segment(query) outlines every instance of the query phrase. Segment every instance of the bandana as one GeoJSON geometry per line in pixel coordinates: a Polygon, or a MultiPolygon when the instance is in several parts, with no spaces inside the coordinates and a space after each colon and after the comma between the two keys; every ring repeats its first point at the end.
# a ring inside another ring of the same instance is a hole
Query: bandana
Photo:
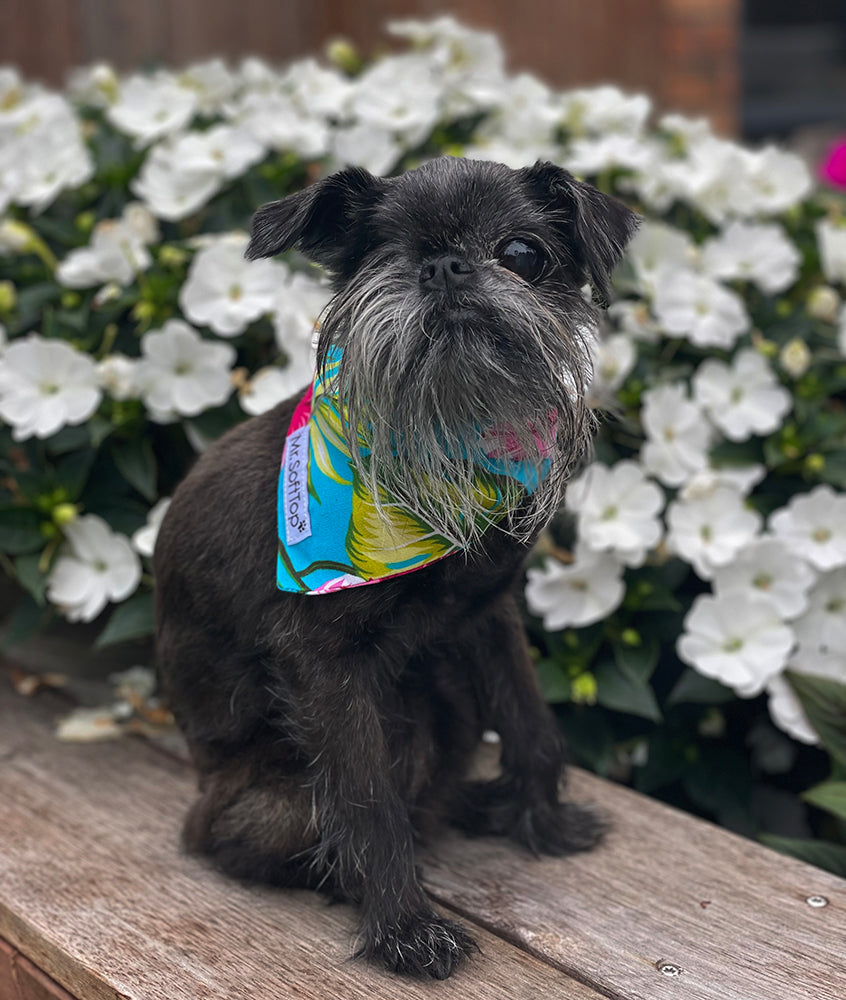
{"type": "MultiPolygon", "coordinates": [[[[333,388],[341,360],[341,350],[334,349],[329,355],[324,371],[316,374],[313,382],[295,408],[285,442],[278,485],[278,536],[277,587],[284,591],[315,595],[371,584],[416,570],[466,548],[441,536],[415,513],[395,503],[382,491],[378,506],[351,456],[339,399],[333,388]]],[[[538,474],[533,464],[519,461],[515,435],[507,429],[495,428],[479,433],[484,452],[475,465],[475,485],[488,512],[483,528],[497,522],[537,488],[538,474]]],[[[540,470],[543,478],[548,470],[548,460],[540,470]]],[[[551,420],[550,433],[554,438],[555,426],[551,420]]],[[[368,455],[363,442],[361,454],[368,455]]]]}

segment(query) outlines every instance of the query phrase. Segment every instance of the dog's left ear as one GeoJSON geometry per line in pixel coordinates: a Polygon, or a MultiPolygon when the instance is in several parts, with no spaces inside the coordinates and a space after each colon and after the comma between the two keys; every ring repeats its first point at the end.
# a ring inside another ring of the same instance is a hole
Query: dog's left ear
{"type": "Polygon", "coordinates": [[[255,213],[252,222],[252,237],[245,253],[249,259],[272,256],[292,248],[296,248],[337,276],[346,277],[357,265],[369,246],[367,216],[390,183],[360,168],[348,168],[278,201],[266,204],[255,213]]]}
{"type": "Polygon", "coordinates": [[[566,170],[550,162],[538,161],[535,165],[517,171],[532,196],[550,216],[553,224],[564,231],[568,246],[574,256],[580,280],[590,281],[602,300],[608,301],[610,294],[610,275],[622,257],[626,246],[640,223],[640,217],[618,200],[601,192],[590,184],[578,181],[566,170]]]}

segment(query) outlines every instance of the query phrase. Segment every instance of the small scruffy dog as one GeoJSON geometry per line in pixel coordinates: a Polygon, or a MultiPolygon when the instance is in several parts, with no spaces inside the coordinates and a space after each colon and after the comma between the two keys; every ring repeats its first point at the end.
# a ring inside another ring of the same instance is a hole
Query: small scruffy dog
{"type": "Polygon", "coordinates": [[[579,288],[589,281],[601,298],[637,220],[627,208],[549,162],[518,170],[492,163],[442,157],[395,178],[381,180],[360,169],[346,169],[257,212],[248,256],[256,258],[296,248],[327,269],[336,292],[320,327],[316,382],[305,394],[235,428],[207,451],[175,493],[156,546],[158,654],[162,681],[199,773],[201,794],[185,821],[185,843],[232,876],[327,890],[360,906],[362,954],[398,972],[445,978],[476,946],[466,929],[433,911],[415,872],[413,838],[441,819],[473,834],[507,835],[536,853],[563,854],[593,846],[602,826],[588,810],[558,799],[565,750],[554,719],[539,693],[514,594],[526,551],[561,501],[568,472],[585,447],[592,424],[582,398],[590,370],[588,338],[595,320],[579,288]],[[466,780],[469,760],[488,727],[502,736],[501,777],[487,783],[466,780]]]}

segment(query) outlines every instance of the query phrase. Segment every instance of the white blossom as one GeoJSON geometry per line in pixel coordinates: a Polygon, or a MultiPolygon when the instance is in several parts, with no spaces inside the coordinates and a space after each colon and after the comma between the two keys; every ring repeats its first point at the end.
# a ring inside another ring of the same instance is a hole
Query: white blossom
{"type": "Polygon", "coordinates": [[[700,365],[692,380],[694,397],[725,436],[734,441],[743,441],[754,435],[764,435],[776,430],[792,406],[792,396],[777,380],[765,358],[752,348],[738,351],[730,366],[710,357],[700,365]]]}
{"type": "Polygon", "coordinates": [[[660,338],[660,331],[651,316],[647,303],[639,300],[621,300],[609,305],[607,311],[609,318],[613,321],[616,328],[633,340],[648,343],[656,343],[660,338]]]}
{"type": "Polygon", "coordinates": [[[837,494],[829,484],[821,484],[809,493],[794,495],[787,506],[773,513],[769,521],[770,530],[786,544],[796,555],[809,561],[819,570],[825,571],[846,565],[846,494],[837,494]]]}
{"type": "Polygon", "coordinates": [[[340,169],[350,165],[360,166],[377,175],[387,175],[396,165],[402,154],[401,146],[393,131],[364,124],[356,124],[335,129],[328,141],[335,167],[340,169]]]}
{"type": "Polygon", "coordinates": [[[141,580],[141,563],[126,537],[111,530],[107,523],[95,515],[83,515],[65,527],[65,540],[47,579],[47,597],[71,621],[90,621],[97,617],[109,601],[120,602],[134,592],[141,580]]]}
{"type": "Polygon", "coordinates": [[[323,156],[329,150],[330,130],[324,119],[302,110],[292,95],[282,90],[280,81],[280,88],[269,92],[250,89],[227,108],[227,115],[238,127],[240,133],[247,135],[261,147],[281,151],[289,151],[307,159],[313,159],[323,156]]]}
{"type": "Polygon", "coordinates": [[[57,268],[56,277],[60,283],[73,288],[88,288],[110,282],[123,286],[133,281],[137,273],[148,268],[152,259],[143,242],[129,224],[121,220],[103,220],[95,226],[89,246],[72,250],[57,268]]]}
{"type": "Polygon", "coordinates": [[[331,291],[327,284],[302,272],[291,272],[278,288],[272,317],[278,347],[290,357],[303,358],[310,348],[319,318],[331,298],[331,291]]]}
{"type": "Polygon", "coordinates": [[[139,145],[145,146],[186,126],[194,114],[197,107],[197,94],[192,90],[179,84],[170,73],[159,73],[152,76],[144,74],[133,75],[121,83],[116,100],[107,107],[106,116],[117,129],[133,137],[139,145]]]}
{"type": "Polygon", "coordinates": [[[136,552],[143,556],[152,558],[159,529],[170,505],[172,498],[166,497],[161,499],[148,511],[146,523],[143,527],[136,530],[132,536],[131,543],[136,552]]]}
{"type": "Polygon", "coordinates": [[[775,294],[789,288],[798,278],[801,256],[795,245],[789,240],[781,226],[776,224],[752,224],[733,220],[718,236],[707,240],[702,249],[702,266],[707,274],[717,279],[751,281],[767,294],[775,294]]]}
{"type": "Polygon", "coordinates": [[[658,516],[663,508],[665,498],[662,490],[648,480],[637,462],[622,461],[610,468],[602,463],[594,463],[568,485],[566,506],[577,515],[579,540],[591,551],[611,551],[626,565],[636,567],[643,564],[648,550],[656,546],[662,535],[662,527],[658,516]]]}
{"type": "Polygon", "coordinates": [[[722,596],[701,595],[696,598],[684,621],[684,632],[679,638],[676,646],[679,657],[699,672],[730,687],[741,697],[754,697],[762,691],[769,680],[783,670],[794,643],[793,632],[780,619],[773,603],[752,596],[732,593],[722,596]]]}
{"type": "Polygon", "coordinates": [[[801,559],[797,559],[784,543],[775,538],[761,537],[752,541],[737,552],[730,563],[715,569],[712,580],[712,586],[717,596],[733,594],[751,594],[761,596],[772,601],[783,620],[795,619],[808,608],[808,592],[818,577],[811,567],[801,559]]]}
{"type": "Polygon", "coordinates": [[[620,133],[636,135],[641,131],[651,110],[651,100],[644,94],[627,94],[611,84],[569,91],[562,95],[565,123],[574,134],[590,133],[620,133]]]}
{"type": "Polygon", "coordinates": [[[359,123],[395,134],[407,147],[419,145],[433,129],[440,117],[440,99],[442,84],[437,80],[430,61],[422,55],[411,53],[386,57],[373,64],[357,78],[348,105],[353,119],[359,123]]]}
{"type": "Polygon", "coordinates": [[[826,217],[817,221],[815,228],[822,269],[827,281],[833,283],[846,284],[846,225],[835,223],[826,217]]]}
{"type": "Polygon", "coordinates": [[[621,169],[646,172],[654,160],[654,152],[651,144],[641,138],[630,135],[610,133],[599,137],[578,139],[571,143],[564,156],[564,163],[568,169],[579,175],[586,176],[595,175],[611,169],[621,169]]]}
{"type": "Polygon", "coordinates": [[[667,333],[684,337],[698,347],[732,348],[739,336],[749,327],[749,319],[741,298],[709,277],[687,270],[663,270],[655,277],[654,284],[653,310],[659,323],[667,333]]]}
{"type": "Polygon", "coordinates": [[[195,416],[209,408],[221,405],[228,399],[232,391],[230,372],[236,356],[235,350],[229,345],[204,340],[191,326],[181,320],[171,319],[160,330],[150,331],[143,336],[141,344],[142,357],[139,381],[142,397],[154,422],[168,422],[178,416],[195,416]]]}
{"type": "Polygon", "coordinates": [[[97,365],[97,379],[100,386],[112,399],[123,401],[138,397],[139,393],[138,379],[140,362],[135,358],[131,358],[120,353],[113,353],[102,359],[97,365]]]}
{"type": "MultiPolygon", "coordinates": [[[[767,691],[769,696],[768,707],[771,717],[776,725],[795,739],[808,744],[819,744],[819,738],[809,721],[787,678],[779,674],[767,683],[767,691]]],[[[793,654],[787,666],[793,672],[846,683],[846,665],[842,654],[835,655],[809,650],[800,649],[793,654]]]]}
{"type": "Polygon", "coordinates": [[[237,77],[221,58],[214,58],[190,65],[179,73],[178,80],[179,85],[194,92],[196,103],[196,110],[202,115],[211,115],[219,113],[223,106],[236,92],[238,85],[237,77]]]}
{"type": "Polygon", "coordinates": [[[718,568],[729,564],[744,547],[748,545],[760,531],[762,520],[758,513],[747,508],[738,492],[727,486],[719,485],[706,495],[687,500],[677,500],[670,504],[667,511],[668,534],[667,541],[669,549],[692,564],[697,574],[703,579],[710,579],[718,568]]]}
{"type": "Polygon", "coordinates": [[[263,368],[255,373],[239,392],[239,401],[244,411],[252,416],[258,415],[271,409],[279,403],[304,390],[311,382],[313,375],[313,366],[309,356],[290,361],[284,368],[273,366],[263,368]]]}
{"type": "Polygon", "coordinates": [[[694,499],[710,494],[717,485],[729,486],[743,496],[747,496],[757,484],[765,478],[768,469],[762,464],[756,463],[751,465],[737,466],[708,467],[696,472],[683,486],[679,492],[679,497],[684,500],[694,499]]]}
{"type": "Polygon", "coordinates": [[[844,305],[839,314],[838,321],[837,343],[840,354],[846,357],[846,305],[844,305]]]}
{"type": "Polygon", "coordinates": [[[687,233],[660,222],[645,221],[639,228],[630,242],[626,252],[626,259],[631,265],[637,278],[637,288],[643,294],[652,295],[658,275],[668,271],[673,272],[685,269],[694,261],[696,252],[692,239],[687,233]]]}
{"type": "Polygon", "coordinates": [[[283,266],[271,260],[247,260],[244,255],[248,242],[248,237],[232,234],[197,252],[191,264],[187,278],[179,293],[179,305],[190,321],[208,326],[219,335],[229,337],[238,335],[253,321],[273,309],[286,271],[283,266]]]}
{"type": "Polygon", "coordinates": [[[88,355],[76,350],[64,341],[44,339],[34,333],[25,338],[16,340],[7,347],[0,358],[0,417],[13,427],[13,439],[21,441],[33,436],[43,439],[49,437],[65,426],[83,423],[95,412],[101,400],[95,363],[88,355]]]}
{"type": "MultiPolygon", "coordinates": [[[[846,568],[840,568],[821,575],[810,591],[806,610],[793,624],[801,650],[837,655],[846,659],[846,568]]],[[[846,661],[843,669],[846,673],[846,661]]]]}
{"type": "Polygon", "coordinates": [[[589,395],[601,397],[611,396],[623,383],[635,365],[637,358],[637,349],[631,338],[625,334],[616,334],[592,341],[593,365],[593,380],[590,386],[589,395]]]}
{"type": "Polygon", "coordinates": [[[644,468],[667,486],[680,486],[692,476],[708,466],[708,449],[712,432],[699,406],[688,399],[686,388],[682,383],[653,388],[643,393],[641,417],[646,439],[639,455],[644,468]]]}
{"type": "Polygon", "coordinates": [[[813,180],[805,162],[799,155],[769,144],[759,151],[745,151],[751,197],[746,206],[739,206],[738,214],[759,214],[767,216],[787,212],[809,195],[813,187],[813,180]]]}
{"type": "Polygon", "coordinates": [[[574,562],[568,566],[554,559],[547,559],[542,568],[531,568],[527,571],[526,600],[531,613],[543,617],[545,628],[553,632],[568,627],[582,627],[602,620],[619,606],[625,594],[622,564],[612,555],[577,549],[574,562]]]}

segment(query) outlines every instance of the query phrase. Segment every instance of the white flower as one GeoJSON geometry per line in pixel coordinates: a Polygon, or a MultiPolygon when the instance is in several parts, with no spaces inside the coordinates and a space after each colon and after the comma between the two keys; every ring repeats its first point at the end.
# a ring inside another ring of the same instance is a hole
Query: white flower
{"type": "Polygon", "coordinates": [[[782,623],[772,603],[752,596],[733,593],[727,596],[700,595],[695,600],[684,622],[684,632],[678,639],[676,648],[680,658],[699,672],[730,687],[741,697],[754,697],[762,691],[769,680],[781,671],[786,663],[794,641],[792,630],[782,623]]]}
{"type": "Polygon", "coordinates": [[[284,368],[273,366],[264,368],[255,373],[239,392],[239,401],[244,411],[252,416],[258,415],[267,411],[309,385],[313,376],[313,366],[308,356],[290,361],[284,368]]]}
{"type": "Polygon", "coordinates": [[[626,94],[613,85],[602,85],[597,87],[572,90],[561,95],[566,125],[577,135],[586,131],[598,133],[624,133],[634,135],[640,132],[651,110],[651,100],[644,94],[626,94]]]}
{"type": "Polygon", "coordinates": [[[806,373],[812,362],[811,352],[806,343],[801,338],[795,337],[784,345],[779,353],[779,362],[783,370],[794,379],[799,379],[806,373]]]}
{"type": "Polygon", "coordinates": [[[417,146],[424,140],[439,120],[442,85],[436,78],[430,61],[423,55],[410,53],[381,59],[356,78],[349,102],[349,109],[356,122],[391,132],[399,137],[405,146],[417,146]]]}
{"type": "Polygon", "coordinates": [[[116,98],[120,86],[119,79],[112,66],[104,62],[100,62],[72,70],[68,79],[67,91],[70,98],[75,104],[103,108],[116,98]]]}
{"type": "Polygon", "coordinates": [[[808,592],[816,579],[816,574],[807,563],[798,558],[777,538],[763,537],[754,540],[739,551],[730,563],[715,570],[711,584],[717,596],[733,594],[759,595],[772,601],[783,620],[795,618],[808,608],[808,592]]]}
{"type": "Polygon", "coordinates": [[[608,306],[607,313],[619,330],[631,339],[648,343],[654,343],[660,339],[660,333],[657,326],[650,315],[648,306],[644,301],[622,300],[608,306]]]}
{"type": "Polygon", "coordinates": [[[19,441],[35,436],[43,439],[49,437],[65,426],[83,423],[96,411],[101,399],[96,367],[92,359],[62,341],[44,339],[34,333],[23,339],[18,339],[8,346],[0,359],[0,417],[13,427],[13,438],[19,441]]]}
{"type": "Polygon", "coordinates": [[[784,541],[796,555],[809,561],[818,569],[824,571],[846,565],[846,494],[837,494],[829,484],[821,484],[808,494],[794,495],[786,507],[782,508],[771,515],[769,525],[772,532],[784,541]]]}
{"type": "Polygon", "coordinates": [[[747,508],[738,492],[727,486],[718,485],[707,495],[688,500],[677,500],[670,504],[667,511],[668,531],[667,541],[669,548],[692,564],[697,574],[703,579],[710,579],[717,568],[730,563],[743,548],[749,544],[761,528],[762,519],[758,513],[747,508]]]}
{"type": "Polygon", "coordinates": [[[590,394],[603,397],[613,394],[623,383],[635,365],[637,358],[637,350],[631,338],[625,334],[616,334],[592,341],[593,365],[594,376],[590,388],[590,394]]]}
{"type": "Polygon", "coordinates": [[[782,226],[775,224],[752,224],[735,221],[729,224],[719,236],[711,238],[704,244],[702,252],[702,265],[707,274],[712,277],[727,280],[739,279],[754,282],[764,293],[775,294],[788,288],[797,280],[801,257],[796,247],[787,237],[782,226]]]}
{"type": "Polygon", "coordinates": [[[730,367],[717,359],[708,359],[699,366],[692,380],[694,397],[724,434],[732,441],[745,441],[754,434],[761,435],[770,433],[780,426],[783,418],[792,406],[792,395],[779,384],[765,358],[753,349],[749,348],[737,352],[730,367]]]}
{"type": "Polygon", "coordinates": [[[141,347],[143,356],[139,378],[142,396],[155,422],[166,422],[178,415],[195,416],[209,408],[221,405],[229,398],[232,388],[230,373],[237,352],[229,345],[204,340],[192,327],[180,320],[172,319],[167,322],[162,329],[146,333],[142,339],[141,347]]]}
{"type": "Polygon", "coordinates": [[[659,323],[668,333],[686,338],[698,347],[730,348],[750,324],[742,299],[712,279],[688,270],[663,270],[657,275],[654,282],[653,310],[659,323]]]}
{"type": "Polygon", "coordinates": [[[611,133],[599,137],[578,139],[569,146],[563,158],[564,165],[573,172],[581,176],[595,175],[607,170],[615,168],[645,172],[653,162],[654,154],[652,146],[647,142],[635,136],[611,133]]]}
{"type": "Polygon", "coordinates": [[[360,166],[377,175],[386,175],[394,168],[403,152],[399,142],[391,131],[364,124],[334,129],[329,140],[334,166],[339,169],[349,165],[360,166]]]}
{"type": "Polygon", "coordinates": [[[310,347],[318,320],[331,298],[331,291],[325,283],[302,272],[292,272],[278,289],[273,316],[275,334],[277,346],[290,357],[302,358],[310,347]]]}
{"type": "Polygon", "coordinates": [[[482,144],[489,140],[534,153],[536,160],[544,150],[552,151],[555,146],[555,131],[561,120],[560,104],[551,89],[531,74],[521,73],[507,80],[501,91],[499,105],[481,124],[474,135],[474,140],[482,144]]]}
{"type": "Polygon", "coordinates": [[[610,468],[600,463],[594,463],[580,476],[568,485],[566,507],[578,515],[578,533],[580,541],[591,551],[611,551],[628,566],[635,567],[642,565],[648,549],[655,548],[663,532],[658,516],[664,505],[664,494],[656,485],[648,481],[639,465],[631,461],[622,461],[610,468]]]}
{"type": "Polygon", "coordinates": [[[196,96],[197,111],[205,116],[218,113],[226,101],[232,97],[238,85],[237,77],[230,70],[221,58],[213,58],[203,62],[192,64],[180,73],[178,81],[181,86],[193,90],[196,96]]]}
{"type": "Polygon", "coordinates": [[[145,526],[135,531],[131,540],[133,548],[142,556],[153,557],[157,535],[162,522],[171,502],[171,497],[161,498],[149,511],[145,526]]]}
{"type": "Polygon", "coordinates": [[[749,164],[746,151],[736,144],[709,135],[689,144],[686,158],[666,162],[661,169],[665,183],[675,191],[677,196],[696,207],[712,222],[719,225],[731,214],[745,214],[745,208],[752,196],[752,186],[749,176],[749,164]]]}
{"type": "MultiPolygon", "coordinates": [[[[787,679],[780,675],[771,679],[766,686],[769,696],[768,709],[775,724],[795,739],[808,744],[816,744],[820,742],[817,734],[810,724],[800,703],[787,679]]],[[[846,684],[846,667],[842,654],[835,655],[800,649],[793,656],[786,668],[794,672],[833,680],[846,684]]]]}
{"type": "Polygon", "coordinates": [[[281,90],[265,92],[249,89],[227,109],[228,117],[239,125],[240,130],[248,134],[260,145],[279,151],[291,151],[303,158],[314,159],[325,155],[329,147],[330,129],[323,119],[301,109],[292,95],[281,90]]]}
{"type": "Polygon", "coordinates": [[[346,111],[355,82],[333,68],[323,66],[313,58],[298,59],[289,65],[280,81],[282,89],[289,93],[294,104],[299,108],[300,112],[308,117],[337,118],[342,111],[346,111]]]}
{"type": "Polygon", "coordinates": [[[97,375],[98,383],[105,392],[115,400],[122,401],[138,397],[139,393],[138,381],[140,361],[115,352],[97,363],[97,375]]]}
{"type": "Polygon", "coordinates": [[[745,466],[708,467],[696,472],[684,485],[679,492],[679,497],[684,500],[694,499],[710,494],[717,485],[727,485],[743,496],[747,496],[757,484],[765,478],[768,469],[762,464],[752,464],[745,466]]]}
{"type": "Polygon", "coordinates": [[[188,276],[179,293],[179,304],[186,316],[193,322],[207,325],[219,335],[229,337],[239,334],[253,321],[273,309],[287,269],[271,260],[248,261],[244,255],[249,238],[233,235],[219,240],[196,254],[189,269],[188,276]]]}
{"type": "Polygon", "coordinates": [[[811,651],[835,654],[843,659],[846,655],[846,568],[841,568],[820,576],[808,595],[808,607],[804,614],[793,624],[801,649],[811,651]]]}
{"type": "Polygon", "coordinates": [[[626,252],[626,259],[632,266],[638,281],[638,290],[644,294],[652,294],[658,275],[665,271],[675,271],[686,268],[694,259],[696,253],[692,239],[687,233],[662,223],[645,221],[640,227],[631,241],[626,252]]]}
{"type": "Polygon", "coordinates": [[[823,272],[828,282],[846,284],[846,226],[836,224],[824,217],[816,223],[815,229],[823,272]]]}
{"type": "Polygon", "coordinates": [[[111,530],[105,521],[95,515],[83,515],[65,527],[65,540],[47,580],[47,597],[71,621],[91,621],[100,613],[109,601],[121,602],[136,590],[141,578],[141,563],[126,537],[111,530]]]}
{"type": "Polygon", "coordinates": [[[115,127],[136,139],[138,144],[143,146],[183,128],[192,118],[197,106],[197,94],[190,89],[182,86],[169,74],[161,73],[154,76],[144,75],[134,75],[123,81],[119,89],[117,100],[106,108],[106,116],[115,127]]]}
{"type": "Polygon", "coordinates": [[[786,212],[807,197],[813,188],[813,180],[804,160],[796,154],[770,144],[758,151],[745,151],[748,181],[751,197],[745,206],[741,205],[738,214],[753,215],[772,215],[786,212]]]}
{"type": "Polygon", "coordinates": [[[647,440],[642,448],[640,458],[646,470],[667,486],[680,486],[693,475],[709,466],[707,452],[712,432],[699,406],[688,399],[686,389],[682,383],[653,388],[643,393],[641,417],[647,440]]]}
{"type": "Polygon", "coordinates": [[[837,344],[841,355],[846,356],[846,305],[844,305],[840,312],[838,322],[838,327],[837,344]]]}
{"type": "Polygon", "coordinates": [[[129,225],[121,220],[104,220],[94,228],[90,245],[70,252],[57,268],[56,277],[60,283],[73,288],[87,288],[113,281],[123,286],[133,281],[137,273],[146,269],[152,263],[152,258],[143,243],[129,225]]]}
{"type": "Polygon", "coordinates": [[[531,613],[543,617],[545,628],[553,632],[569,626],[580,627],[602,620],[619,606],[625,594],[625,585],[622,578],[623,568],[619,561],[610,555],[577,549],[574,563],[566,566],[556,560],[546,559],[543,568],[531,568],[527,571],[526,598],[531,613]]]}

